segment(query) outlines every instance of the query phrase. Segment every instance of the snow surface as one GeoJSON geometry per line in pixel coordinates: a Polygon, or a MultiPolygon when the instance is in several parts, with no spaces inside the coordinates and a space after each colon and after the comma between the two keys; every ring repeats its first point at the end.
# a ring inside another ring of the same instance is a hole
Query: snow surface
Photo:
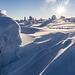
{"type": "Polygon", "coordinates": [[[50,20],[46,20],[46,21],[41,23],[21,26],[12,19],[1,13],[0,14],[0,51],[1,49],[0,58],[0,75],[75,75],[75,23],[63,20],[63,19],[50,20]]]}

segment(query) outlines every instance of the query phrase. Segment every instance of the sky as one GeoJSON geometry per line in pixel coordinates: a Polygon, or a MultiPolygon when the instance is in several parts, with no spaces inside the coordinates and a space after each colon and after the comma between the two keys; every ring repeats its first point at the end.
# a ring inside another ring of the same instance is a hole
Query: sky
{"type": "Polygon", "coordinates": [[[30,15],[31,16],[35,18],[49,18],[53,15],[56,15],[58,18],[60,16],[57,12],[56,13],[57,9],[59,6],[64,7],[65,13],[64,11],[61,15],[68,17],[75,17],[75,0],[0,0],[0,10],[5,10],[7,13],[7,15],[15,19],[23,19],[23,17],[27,17],[27,19],[30,15]]]}

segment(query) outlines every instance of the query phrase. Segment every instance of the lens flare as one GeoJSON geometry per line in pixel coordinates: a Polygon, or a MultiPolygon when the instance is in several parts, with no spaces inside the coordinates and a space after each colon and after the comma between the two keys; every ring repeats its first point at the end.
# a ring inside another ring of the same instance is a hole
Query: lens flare
{"type": "Polygon", "coordinates": [[[65,3],[66,6],[70,1],[71,0],[67,0],[65,3]]]}

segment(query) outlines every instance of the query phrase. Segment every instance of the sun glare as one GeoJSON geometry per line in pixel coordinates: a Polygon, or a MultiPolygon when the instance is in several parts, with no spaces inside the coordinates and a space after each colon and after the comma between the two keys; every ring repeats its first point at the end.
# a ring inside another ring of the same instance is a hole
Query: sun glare
{"type": "Polygon", "coordinates": [[[61,14],[62,15],[64,13],[65,9],[64,7],[60,6],[57,8],[57,14],[61,14]]]}

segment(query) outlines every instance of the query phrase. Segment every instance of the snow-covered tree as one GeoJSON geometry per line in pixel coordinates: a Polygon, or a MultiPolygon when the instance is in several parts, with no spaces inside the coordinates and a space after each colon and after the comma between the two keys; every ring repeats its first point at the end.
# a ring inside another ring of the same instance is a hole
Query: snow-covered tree
{"type": "Polygon", "coordinates": [[[56,15],[53,15],[52,18],[52,20],[55,20],[56,19],[56,15]]]}
{"type": "Polygon", "coordinates": [[[29,15],[29,20],[33,20],[34,19],[30,16],[29,15]]]}
{"type": "Polygon", "coordinates": [[[17,49],[18,49],[21,43],[20,34],[19,34],[19,26],[18,23],[11,18],[2,13],[2,11],[0,11],[0,68],[2,64],[4,65],[7,65],[7,64],[12,62],[12,59],[14,61],[14,56],[16,60],[17,55],[16,55],[17,49]],[[1,57],[1,55],[3,55],[3,58],[1,57]],[[4,63],[1,62],[4,62],[4,63]],[[1,58],[2,58],[2,59],[1,58]],[[5,63],[5,64],[4,63],[5,63]]]}

